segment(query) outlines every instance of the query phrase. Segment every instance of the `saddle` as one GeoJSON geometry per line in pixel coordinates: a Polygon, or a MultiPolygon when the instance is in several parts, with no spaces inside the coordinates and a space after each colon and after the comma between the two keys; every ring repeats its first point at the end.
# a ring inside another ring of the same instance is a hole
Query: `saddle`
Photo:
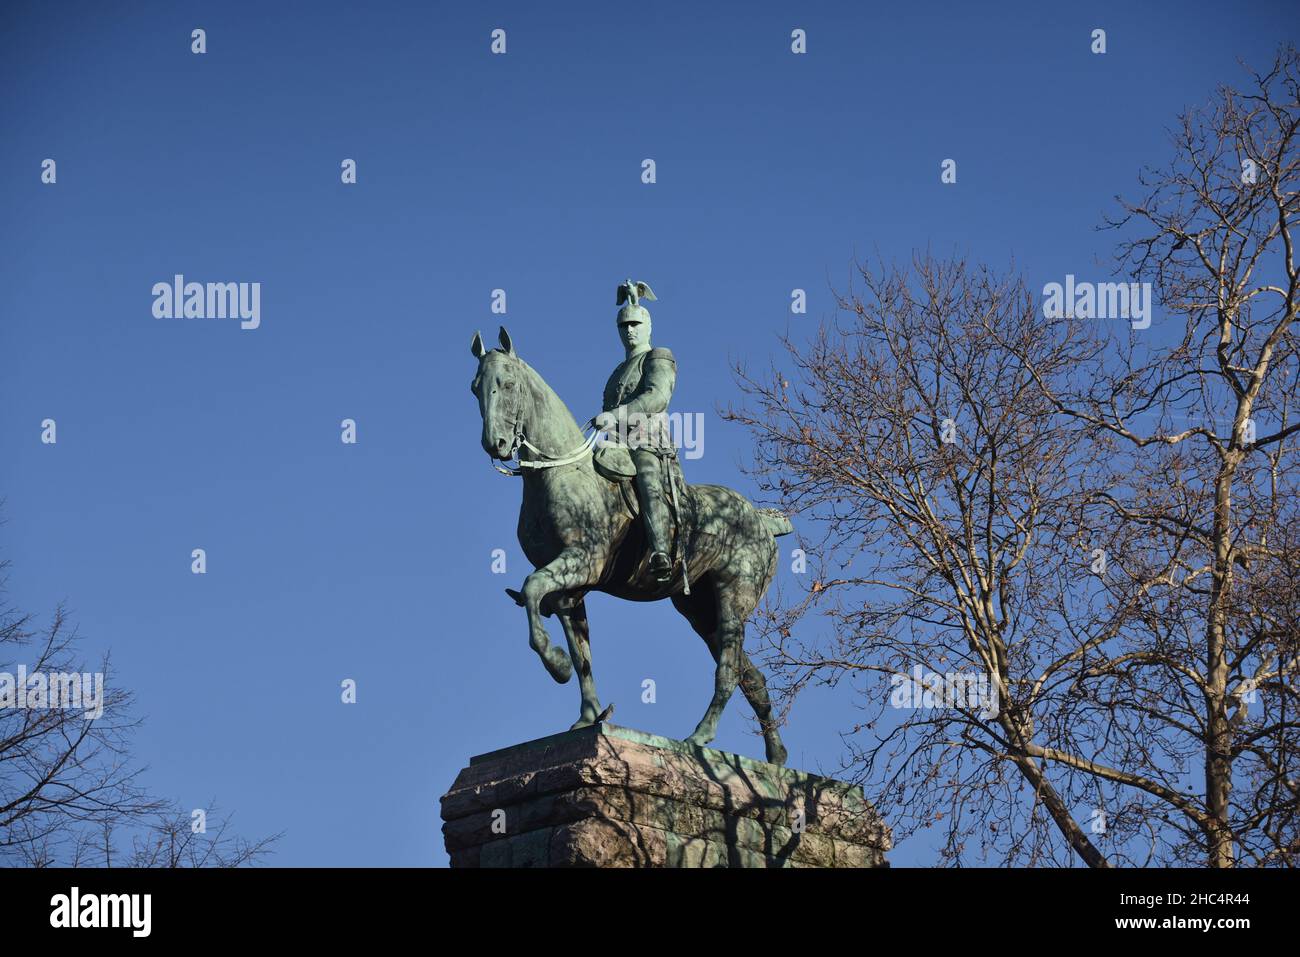
{"type": "MultiPolygon", "coordinates": [[[[635,485],[636,470],[628,448],[610,442],[593,450],[593,464],[598,474],[617,484],[625,504],[634,519],[639,517],[641,509],[635,485]]],[[[682,519],[674,507],[671,483],[676,486],[679,503],[683,511],[694,508],[694,497],[685,483],[680,463],[675,457],[670,460],[668,481],[663,482],[663,495],[669,506],[670,519],[675,527],[682,519]]],[[[676,539],[676,528],[669,532],[676,539]]]]}
{"type": "Polygon", "coordinates": [[[636,470],[629,451],[626,447],[610,443],[597,447],[593,453],[593,464],[598,474],[617,484],[626,508],[634,519],[638,518],[641,510],[639,500],[635,486],[636,470]]]}
{"type": "Polygon", "coordinates": [[[630,453],[626,447],[608,442],[594,449],[593,461],[596,471],[604,477],[616,482],[625,482],[635,479],[636,471],[630,453]]]}

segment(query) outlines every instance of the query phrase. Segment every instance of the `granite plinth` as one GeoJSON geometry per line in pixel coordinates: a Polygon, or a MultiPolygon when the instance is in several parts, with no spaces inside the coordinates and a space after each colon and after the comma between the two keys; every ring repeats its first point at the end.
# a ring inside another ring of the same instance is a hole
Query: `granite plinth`
{"type": "Polygon", "coordinates": [[[445,844],[453,867],[883,867],[891,835],[858,786],[606,723],[601,723],[473,757],[441,800],[445,844]]]}

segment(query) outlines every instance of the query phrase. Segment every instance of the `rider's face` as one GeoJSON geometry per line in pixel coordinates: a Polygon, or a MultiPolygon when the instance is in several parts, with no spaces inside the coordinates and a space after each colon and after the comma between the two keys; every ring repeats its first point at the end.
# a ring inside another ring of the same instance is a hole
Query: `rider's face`
{"type": "Polygon", "coordinates": [[[620,324],[619,328],[620,338],[625,348],[630,350],[648,346],[650,338],[650,323],[646,321],[630,321],[620,324]]]}

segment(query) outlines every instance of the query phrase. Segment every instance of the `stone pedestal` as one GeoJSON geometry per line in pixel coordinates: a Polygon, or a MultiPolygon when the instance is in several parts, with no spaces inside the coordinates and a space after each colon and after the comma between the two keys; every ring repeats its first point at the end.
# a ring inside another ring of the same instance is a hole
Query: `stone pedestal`
{"type": "Polygon", "coordinates": [[[884,867],[891,833],[856,786],[723,752],[604,723],[473,757],[441,800],[444,838],[453,867],[884,867]]]}

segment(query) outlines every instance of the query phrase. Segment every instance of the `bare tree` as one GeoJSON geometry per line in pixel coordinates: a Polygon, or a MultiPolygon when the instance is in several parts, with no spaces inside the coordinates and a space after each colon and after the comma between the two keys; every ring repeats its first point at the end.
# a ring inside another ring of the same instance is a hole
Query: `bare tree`
{"type": "Polygon", "coordinates": [[[760,624],[786,700],[807,682],[858,676],[868,718],[848,735],[855,767],[901,836],[938,824],[946,830],[945,854],[956,863],[975,853],[1000,853],[1007,863],[1065,862],[1074,853],[1096,866],[1107,860],[1074,814],[1089,781],[1063,765],[1048,773],[1056,752],[1086,761],[1082,730],[1058,719],[1069,690],[1053,678],[1052,666],[1065,667],[1082,640],[1096,593],[1083,552],[1066,533],[1067,517],[1079,508],[1079,474],[1089,463],[1067,421],[1053,410],[1020,358],[998,340],[1013,340],[1045,376],[1065,387],[1095,360],[1099,348],[1074,320],[1045,321],[1023,283],[963,264],[922,257],[910,269],[860,269],[864,290],[840,300],[848,319],[822,328],[807,349],[786,340],[793,381],[778,371],[760,380],[737,370],[756,408],[727,412],[756,431],[761,485],[824,534],[805,548],[821,565],[801,602],[774,608],[760,624]],[[897,678],[918,668],[991,681],[992,701],[961,694],[937,707],[894,707],[897,678]],[[827,612],[835,633],[829,642],[795,638],[799,620],[814,609],[827,612]]]}
{"type": "Polygon", "coordinates": [[[1180,116],[1169,163],[1142,173],[1143,196],[1110,224],[1124,232],[1119,256],[1138,280],[1151,282],[1176,325],[1173,342],[1154,344],[1135,333],[1123,350],[1123,365],[1080,394],[1052,394],[1060,410],[1112,435],[1134,479],[1120,496],[1101,497],[1096,521],[1127,526],[1143,539],[1153,564],[1170,569],[1171,578],[1150,589],[1143,614],[1151,642],[1180,638],[1180,647],[1155,666],[1164,680],[1178,681],[1188,704],[1178,712],[1203,744],[1204,802],[1194,816],[1196,858],[1211,866],[1232,866],[1239,853],[1253,863],[1294,863],[1300,846],[1296,719],[1298,634],[1295,591],[1297,568],[1296,353],[1297,273],[1293,233],[1300,210],[1300,54],[1285,46],[1265,73],[1255,74],[1245,92],[1222,86],[1209,106],[1180,116]]]}
{"type": "Polygon", "coordinates": [[[869,716],[846,735],[854,768],[904,834],[937,824],[944,828],[946,860],[997,857],[1006,863],[1169,864],[1295,864],[1298,841],[1296,748],[1297,556],[1294,405],[1296,277],[1290,230],[1296,210],[1297,57],[1287,48],[1247,95],[1221,89],[1212,108],[1183,116],[1173,163],[1145,177],[1152,192],[1116,225],[1154,227],[1124,246],[1121,255],[1186,325],[1170,343],[1160,324],[1119,337],[1112,322],[1048,316],[1015,278],[922,257],[909,270],[861,268],[864,289],[840,297],[844,315],[805,346],[785,341],[793,372],[755,378],[738,368],[751,407],[730,412],[759,438],[758,481],[782,506],[801,513],[822,536],[807,547],[821,564],[804,596],[773,607],[761,624],[786,701],[808,682],[906,674],[915,666],[989,676],[1002,701],[995,717],[984,708],[895,709],[881,677],[858,682],[869,716]],[[833,635],[800,639],[814,610],[828,615],[833,635]]]}
{"type": "MultiPolygon", "coordinates": [[[[130,739],[139,722],[130,716],[131,692],[116,687],[107,656],[93,673],[77,655],[78,636],[59,607],[48,626],[37,629],[31,618],[6,603],[0,605],[0,679],[12,693],[17,675],[40,675],[47,684],[51,675],[102,675],[103,690],[96,717],[87,717],[86,707],[62,707],[47,697],[39,707],[19,707],[17,699],[0,703],[0,862],[24,866],[236,866],[260,861],[280,835],[251,842],[234,835],[227,819],[212,815],[201,830],[192,826],[191,813],[149,794],[139,781],[145,769],[131,760],[130,739]]],[[[9,563],[0,562],[0,575],[9,563]]],[[[0,578],[0,599],[5,592],[0,578]]]]}

